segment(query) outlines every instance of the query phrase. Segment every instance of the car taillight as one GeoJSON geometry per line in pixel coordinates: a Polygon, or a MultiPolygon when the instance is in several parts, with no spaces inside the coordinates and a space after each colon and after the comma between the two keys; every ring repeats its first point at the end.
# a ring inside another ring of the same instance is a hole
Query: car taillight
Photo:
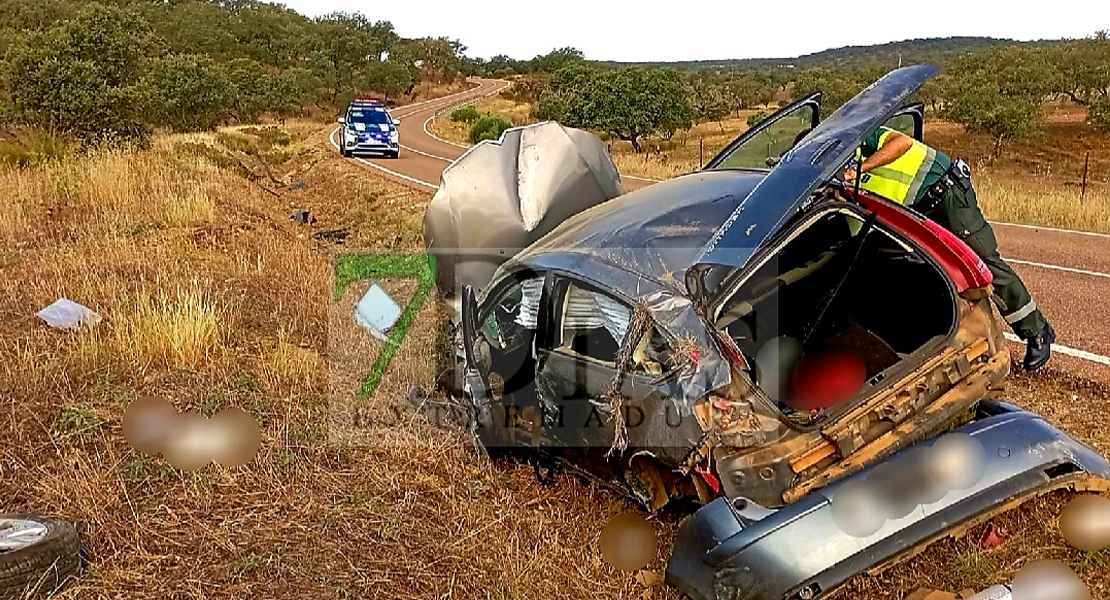
{"type": "Polygon", "coordinates": [[[731,364],[745,371],[750,370],[750,365],[742,353],[728,336],[719,330],[715,329],[710,329],[716,339],[718,348],[725,357],[728,358],[731,364]]]}
{"type": "MultiPolygon", "coordinates": [[[[969,246],[958,237],[938,224],[896,204],[861,191],[858,200],[867,209],[876,213],[879,221],[913,240],[934,258],[939,263],[955,284],[958,292],[963,292],[969,289],[984,288],[991,285],[993,278],[985,263],[969,246]]],[[[852,195],[852,190],[845,190],[848,195],[852,195]]]]}

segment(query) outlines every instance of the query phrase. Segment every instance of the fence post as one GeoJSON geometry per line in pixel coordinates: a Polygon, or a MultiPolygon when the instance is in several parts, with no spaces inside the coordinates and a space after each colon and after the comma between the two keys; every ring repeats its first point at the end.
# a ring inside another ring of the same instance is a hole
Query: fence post
{"type": "Polygon", "coordinates": [[[1087,184],[1089,168],[1090,150],[1086,154],[1085,164],[1083,178],[1081,190],[1081,200],[1085,199],[1085,193],[1087,184]]]}
{"type": "Polygon", "coordinates": [[[703,142],[704,138],[699,138],[699,171],[703,166],[703,142]]]}

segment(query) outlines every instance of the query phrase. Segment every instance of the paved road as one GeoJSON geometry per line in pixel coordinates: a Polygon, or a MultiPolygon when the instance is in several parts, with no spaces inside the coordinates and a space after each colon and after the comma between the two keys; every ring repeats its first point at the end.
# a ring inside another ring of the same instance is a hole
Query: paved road
{"type": "MultiPolygon", "coordinates": [[[[398,127],[402,147],[399,159],[374,158],[367,156],[353,159],[369,166],[375,167],[409,183],[432,189],[438,185],[443,168],[463,153],[467,148],[439,140],[427,133],[426,124],[440,110],[470,100],[499,92],[509,85],[508,81],[487,79],[472,80],[473,87],[466,91],[434,100],[398,108],[390,113],[401,121],[398,127]]],[[[331,135],[333,146],[337,143],[337,128],[331,135]]]]}
{"type": "MultiPolygon", "coordinates": [[[[1002,223],[995,223],[994,227],[1003,253],[1027,283],[1039,305],[1056,327],[1060,348],[1051,365],[1053,370],[1110,384],[1110,236],[1002,223]]],[[[459,94],[397,109],[393,115],[401,119],[400,132],[403,146],[401,158],[395,160],[366,158],[354,159],[414,185],[433,190],[439,183],[442,170],[465,151],[465,147],[437,139],[428,132],[427,123],[439,110],[473,98],[497,93],[509,85],[506,81],[476,78],[471,89],[459,94]]],[[[650,185],[653,181],[625,176],[623,184],[629,191],[650,185]]],[[[1024,346],[1014,343],[1012,349],[1020,358],[1024,346]]]]}

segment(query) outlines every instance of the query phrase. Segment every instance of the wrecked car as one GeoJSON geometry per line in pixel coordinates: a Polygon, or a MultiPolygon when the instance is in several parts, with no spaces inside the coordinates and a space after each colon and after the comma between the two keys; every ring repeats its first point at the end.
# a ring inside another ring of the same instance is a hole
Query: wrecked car
{"type": "Polygon", "coordinates": [[[541,238],[500,264],[487,283],[459,285],[458,396],[470,408],[473,428],[487,447],[522,447],[617,488],[652,511],[681,498],[704,504],[681,525],[666,579],[694,599],[823,598],[856,573],[876,568],[1019,498],[1061,486],[1102,485],[1110,467],[1103,458],[1038,417],[992,399],[1010,370],[1010,357],[991,303],[991,275],[979,258],[954,235],[913,211],[845,185],[839,178],[861,141],[882,124],[921,137],[921,109],[907,100],[936,70],[918,65],[890,72],[821,122],[819,94],[799,100],[747,131],[702,170],[607,200],[565,219],[541,238]],[[898,492],[897,509],[863,528],[844,525],[835,494],[863,483],[898,492]],[[925,457],[931,446],[963,446],[955,471],[975,463],[978,475],[962,486],[925,486],[940,450],[925,457]],[[797,133],[812,128],[796,145],[797,133]]]}

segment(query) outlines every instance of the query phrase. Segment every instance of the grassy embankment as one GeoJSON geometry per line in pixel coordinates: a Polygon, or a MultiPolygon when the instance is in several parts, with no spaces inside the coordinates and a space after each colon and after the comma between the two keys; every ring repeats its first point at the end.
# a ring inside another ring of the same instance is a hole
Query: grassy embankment
{"type": "MultiPolygon", "coordinates": [[[[62,598],[427,598],[550,597],[553,589],[578,598],[641,595],[647,588],[604,564],[596,547],[601,523],[628,505],[609,493],[564,477],[542,488],[527,465],[485,462],[455,436],[430,427],[408,411],[397,422],[352,421],[350,407],[383,346],[352,323],[350,306],[367,282],[354,282],[336,302],[332,254],[350,247],[402,252],[421,249],[420,224],[429,195],[383,180],[334,154],[324,140],[330,125],[291,122],[288,127],[160,137],[152,149],[139,152],[97,152],[22,168],[0,167],[8,207],[0,224],[0,394],[8,408],[0,428],[0,512],[34,511],[59,514],[78,524],[88,562],[81,579],[62,598]],[[194,473],[175,472],[160,458],[134,454],[123,439],[120,420],[128,403],[142,393],[170,398],[180,411],[215,412],[223,407],[243,406],[263,425],[263,450],[243,468],[206,467],[194,473]],[[33,314],[62,295],[92,308],[105,317],[100,326],[77,332],[52,331],[33,314]],[[318,221],[298,226],[288,215],[302,207],[318,221]]],[[[421,317],[410,332],[371,401],[394,404],[413,384],[429,385],[435,321],[421,317]]],[[[414,291],[414,282],[380,280],[399,300],[414,291]]],[[[663,520],[661,538],[673,531],[674,518],[663,520]]]]}

